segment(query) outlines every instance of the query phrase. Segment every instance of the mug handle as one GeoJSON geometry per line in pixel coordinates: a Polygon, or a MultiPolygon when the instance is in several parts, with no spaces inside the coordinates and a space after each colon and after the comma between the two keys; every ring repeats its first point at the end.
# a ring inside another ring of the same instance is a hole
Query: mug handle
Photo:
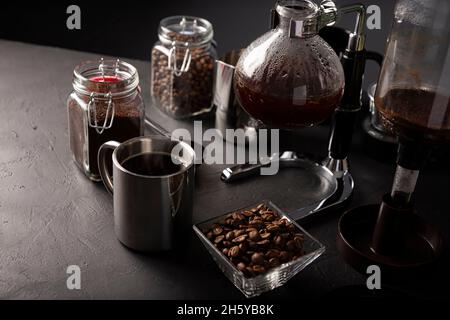
{"type": "Polygon", "coordinates": [[[114,151],[121,144],[115,141],[110,141],[105,143],[99,148],[98,155],[98,164],[100,175],[105,186],[108,191],[112,196],[113,194],[113,182],[111,174],[108,171],[108,169],[106,165],[106,157],[109,151],[114,151]]]}

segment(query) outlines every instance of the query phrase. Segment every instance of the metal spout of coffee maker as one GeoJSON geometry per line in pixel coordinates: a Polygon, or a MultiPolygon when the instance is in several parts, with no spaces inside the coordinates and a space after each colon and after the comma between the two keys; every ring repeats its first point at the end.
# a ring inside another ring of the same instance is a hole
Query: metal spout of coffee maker
{"type": "Polygon", "coordinates": [[[344,93],[339,105],[335,112],[333,122],[329,143],[329,153],[324,165],[334,173],[338,178],[342,177],[347,173],[349,165],[347,159],[351,144],[354,129],[358,113],[361,109],[361,97],[362,85],[366,62],[365,39],[366,7],[360,3],[342,7],[338,11],[338,15],[353,13],[357,14],[355,30],[350,35],[346,50],[342,55],[341,60],[345,76],[345,84],[344,93]]]}

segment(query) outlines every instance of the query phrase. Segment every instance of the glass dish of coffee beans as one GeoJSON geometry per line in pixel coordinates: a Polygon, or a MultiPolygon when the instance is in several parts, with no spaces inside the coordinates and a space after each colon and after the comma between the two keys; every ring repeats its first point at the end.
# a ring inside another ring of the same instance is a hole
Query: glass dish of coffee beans
{"type": "Polygon", "coordinates": [[[254,297],[283,285],[316,259],[325,251],[325,247],[272,203],[267,200],[257,205],[237,210],[201,223],[194,226],[194,230],[215,261],[223,272],[246,297],[254,297]]]}

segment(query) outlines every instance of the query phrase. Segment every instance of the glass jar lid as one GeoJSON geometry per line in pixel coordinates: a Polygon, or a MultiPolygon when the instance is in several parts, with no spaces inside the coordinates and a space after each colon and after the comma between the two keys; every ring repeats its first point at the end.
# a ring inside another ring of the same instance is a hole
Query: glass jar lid
{"type": "Polygon", "coordinates": [[[121,96],[130,94],[139,87],[139,76],[136,68],[130,64],[118,59],[116,60],[111,59],[107,60],[101,59],[96,61],[87,61],[82,63],[75,68],[73,74],[73,87],[76,92],[85,95],[89,95],[94,94],[97,98],[102,98],[102,96],[121,96]]]}
{"type": "Polygon", "coordinates": [[[184,45],[195,46],[201,46],[210,42],[213,38],[213,28],[211,23],[205,19],[191,16],[173,16],[164,19],[160,22],[159,29],[159,38],[162,43],[172,45],[175,43],[183,43],[184,45]]]}

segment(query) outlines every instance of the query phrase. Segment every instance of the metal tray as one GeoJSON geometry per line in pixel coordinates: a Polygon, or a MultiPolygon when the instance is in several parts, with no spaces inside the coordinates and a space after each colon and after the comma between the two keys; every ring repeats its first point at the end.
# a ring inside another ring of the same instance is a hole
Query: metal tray
{"type": "Polygon", "coordinates": [[[330,209],[343,205],[349,200],[354,188],[354,182],[351,174],[347,171],[339,175],[334,173],[324,165],[315,162],[307,158],[298,156],[293,152],[285,152],[281,156],[263,160],[258,164],[254,165],[242,165],[225,169],[221,176],[221,180],[227,183],[238,183],[243,192],[248,192],[249,185],[254,190],[265,190],[268,194],[265,196],[277,204],[293,219],[297,221],[315,216],[324,211],[330,209]],[[279,161],[280,169],[279,173],[274,176],[259,176],[261,168],[267,166],[274,161],[279,161]],[[285,187],[280,188],[284,181],[285,187]]]}

